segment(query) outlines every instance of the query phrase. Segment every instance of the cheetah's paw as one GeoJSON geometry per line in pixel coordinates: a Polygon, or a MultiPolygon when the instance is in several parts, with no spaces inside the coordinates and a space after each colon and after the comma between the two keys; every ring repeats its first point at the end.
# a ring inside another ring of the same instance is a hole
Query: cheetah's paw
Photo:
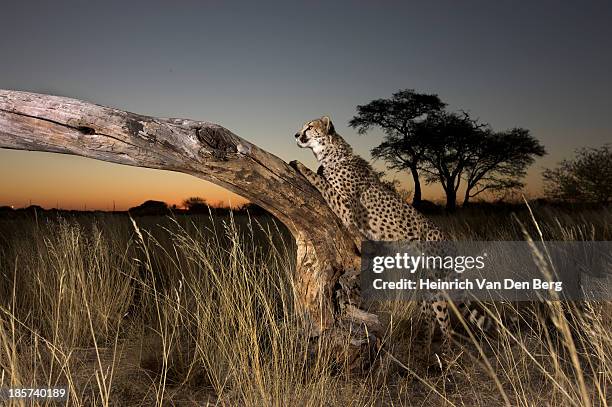
{"type": "Polygon", "coordinates": [[[304,174],[306,169],[306,168],[300,161],[296,160],[293,160],[289,162],[289,165],[298,171],[299,173],[304,174]]]}

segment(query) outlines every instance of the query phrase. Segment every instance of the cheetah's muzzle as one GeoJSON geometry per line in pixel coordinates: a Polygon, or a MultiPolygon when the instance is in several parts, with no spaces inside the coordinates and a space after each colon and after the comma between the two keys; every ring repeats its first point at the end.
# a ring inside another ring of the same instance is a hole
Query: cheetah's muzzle
{"type": "Polygon", "coordinates": [[[308,139],[306,135],[304,134],[297,133],[296,132],[295,137],[299,142],[299,143],[306,144],[308,141],[308,139]]]}

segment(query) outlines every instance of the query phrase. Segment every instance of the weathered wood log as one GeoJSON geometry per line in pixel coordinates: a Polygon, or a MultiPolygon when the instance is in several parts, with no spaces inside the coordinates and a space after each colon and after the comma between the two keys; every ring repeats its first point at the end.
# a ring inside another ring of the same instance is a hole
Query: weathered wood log
{"type": "MultiPolygon", "coordinates": [[[[346,320],[371,326],[377,323],[371,314],[355,310],[359,305],[359,296],[354,294],[355,285],[338,284],[341,274],[359,268],[356,245],[360,237],[352,235],[332,212],[316,189],[284,161],[218,125],[208,122],[183,119],[167,119],[145,116],[69,98],[15,91],[0,90],[0,148],[65,153],[127,165],[183,172],[219,185],[244,197],[268,210],[289,228],[297,243],[297,276],[299,300],[309,318],[309,334],[314,337],[331,328],[346,329],[346,320]],[[352,298],[356,303],[349,306],[340,298],[352,298]]],[[[288,136],[287,143],[293,143],[293,136],[288,136]]]]}

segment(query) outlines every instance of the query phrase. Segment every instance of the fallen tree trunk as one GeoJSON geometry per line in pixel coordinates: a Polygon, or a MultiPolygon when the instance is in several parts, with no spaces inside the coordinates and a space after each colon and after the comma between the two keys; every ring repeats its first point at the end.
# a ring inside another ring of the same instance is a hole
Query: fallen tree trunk
{"type": "MultiPolygon", "coordinates": [[[[358,309],[359,301],[355,278],[359,263],[355,243],[360,239],[348,231],[331,211],[315,188],[284,161],[218,125],[207,122],[183,119],[164,119],[136,114],[68,98],[15,91],[0,90],[0,148],[72,154],[115,163],[181,172],[212,182],[240,195],[265,208],[288,227],[297,242],[297,257],[296,278],[300,303],[310,322],[308,326],[310,336],[316,336],[331,329],[359,332],[353,324],[367,324],[371,331],[376,323],[374,316],[358,309]]],[[[288,137],[287,143],[293,142],[292,137],[288,137]]]]}

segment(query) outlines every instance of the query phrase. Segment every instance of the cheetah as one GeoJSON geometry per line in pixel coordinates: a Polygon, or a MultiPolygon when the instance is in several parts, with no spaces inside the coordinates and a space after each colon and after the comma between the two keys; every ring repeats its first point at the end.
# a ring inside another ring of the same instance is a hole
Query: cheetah
{"type": "MultiPolygon", "coordinates": [[[[298,146],[312,150],[320,166],[316,174],[296,160],[291,163],[305,178],[319,190],[326,202],[347,228],[359,231],[364,238],[374,241],[442,241],[447,240],[439,228],[400,197],[398,193],[383,184],[368,162],[354,153],[351,147],[335,130],[329,117],[325,117],[307,122],[295,136],[298,146]]],[[[421,304],[421,311],[425,313],[425,322],[428,326],[426,343],[430,344],[436,323],[442,332],[445,344],[453,333],[449,316],[449,304],[441,294],[437,294],[421,304]]],[[[458,306],[464,315],[469,314],[468,319],[480,327],[484,326],[484,315],[479,315],[473,310],[467,311],[469,303],[458,306]]]]}

